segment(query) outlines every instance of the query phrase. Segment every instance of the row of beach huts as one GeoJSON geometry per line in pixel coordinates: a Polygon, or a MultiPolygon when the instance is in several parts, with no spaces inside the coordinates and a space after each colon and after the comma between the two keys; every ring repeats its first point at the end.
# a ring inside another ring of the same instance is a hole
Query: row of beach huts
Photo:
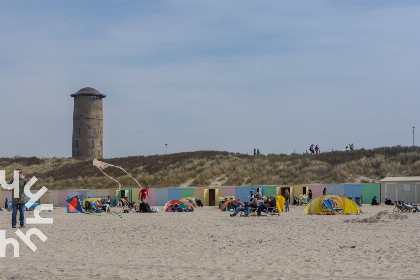
{"type": "MultiPolygon", "coordinates": [[[[240,198],[246,200],[250,192],[260,188],[264,196],[279,195],[284,195],[287,189],[289,191],[291,202],[296,197],[308,195],[310,189],[312,192],[312,198],[322,195],[325,187],[327,194],[337,194],[345,196],[356,202],[364,204],[370,204],[374,196],[383,203],[386,198],[393,200],[402,200],[411,203],[416,203],[420,202],[420,177],[386,177],[378,183],[332,184],[279,185],[259,186],[227,186],[217,187],[149,188],[150,199],[146,199],[151,206],[163,206],[168,200],[178,200],[182,198],[192,198],[200,199],[205,206],[217,205],[217,201],[222,197],[231,197],[240,198]]],[[[78,195],[80,199],[91,198],[106,198],[109,196],[117,202],[122,196],[127,198],[132,202],[139,202],[139,196],[140,188],[122,188],[121,190],[115,189],[85,189],[63,190],[50,190],[40,198],[40,204],[52,204],[56,207],[65,207],[67,198],[78,195]]],[[[11,200],[12,196],[11,191],[0,191],[0,201],[11,200]]]]}

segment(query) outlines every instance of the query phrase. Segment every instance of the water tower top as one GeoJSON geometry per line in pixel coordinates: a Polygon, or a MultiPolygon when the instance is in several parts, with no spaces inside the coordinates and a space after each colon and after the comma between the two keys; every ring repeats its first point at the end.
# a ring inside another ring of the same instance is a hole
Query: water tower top
{"type": "Polygon", "coordinates": [[[80,97],[86,97],[101,98],[105,98],[106,96],[95,89],[90,87],[86,87],[79,90],[79,91],[73,94],[71,94],[71,97],[79,98],[80,97]]]}

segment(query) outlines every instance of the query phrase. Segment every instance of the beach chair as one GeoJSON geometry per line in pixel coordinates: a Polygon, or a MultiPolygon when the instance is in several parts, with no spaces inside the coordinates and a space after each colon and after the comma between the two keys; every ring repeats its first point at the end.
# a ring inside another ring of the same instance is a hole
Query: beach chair
{"type": "Polygon", "coordinates": [[[279,212],[277,207],[275,206],[266,206],[266,211],[267,215],[280,215],[280,212],[279,212]]]}
{"type": "Polygon", "coordinates": [[[124,199],[121,200],[122,204],[122,212],[127,211],[135,211],[128,201],[124,199]]]}
{"type": "MultiPolygon", "coordinates": [[[[250,216],[256,216],[257,214],[257,209],[259,208],[255,208],[251,207],[250,214],[250,216]]],[[[247,210],[244,210],[240,212],[240,216],[245,216],[247,212],[247,210]]]]}
{"type": "Polygon", "coordinates": [[[408,204],[402,203],[403,207],[409,212],[419,212],[419,210],[417,206],[413,206],[408,204]]]}
{"type": "Polygon", "coordinates": [[[397,202],[398,203],[394,203],[394,207],[395,206],[393,210],[393,212],[397,211],[402,212],[407,212],[407,209],[401,205],[397,202]]]}

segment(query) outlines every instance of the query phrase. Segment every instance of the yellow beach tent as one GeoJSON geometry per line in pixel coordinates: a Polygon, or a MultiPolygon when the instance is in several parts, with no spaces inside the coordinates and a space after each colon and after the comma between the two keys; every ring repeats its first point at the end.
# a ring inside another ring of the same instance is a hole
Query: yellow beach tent
{"type": "Polygon", "coordinates": [[[361,209],[351,200],[343,196],[334,194],[329,194],[327,195],[323,195],[316,198],[310,201],[307,205],[305,209],[305,214],[357,214],[361,213],[361,209]]]}

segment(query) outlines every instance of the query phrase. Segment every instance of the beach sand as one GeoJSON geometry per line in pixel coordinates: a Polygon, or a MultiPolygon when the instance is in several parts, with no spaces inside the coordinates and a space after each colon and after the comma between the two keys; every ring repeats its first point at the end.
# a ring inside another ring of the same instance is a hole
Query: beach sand
{"type": "MultiPolygon", "coordinates": [[[[214,207],[200,208],[191,213],[122,214],[122,218],[108,214],[97,216],[82,214],[67,214],[65,208],[55,208],[52,213],[42,213],[41,217],[54,217],[53,225],[28,225],[24,232],[33,227],[40,229],[48,238],[44,244],[34,235],[32,240],[38,248],[34,253],[21,241],[20,258],[13,258],[11,247],[7,249],[7,258],[0,258],[0,279],[232,279],[420,279],[420,214],[384,215],[374,218],[381,211],[392,213],[392,206],[363,206],[364,215],[339,215],[333,216],[305,215],[303,206],[291,208],[291,212],[275,216],[253,217],[230,217],[228,212],[222,212],[214,207]],[[364,224],[357,221],[366,218],[364,224]]],[[[16,237],[10,226],[11,212],[0,212],[1,229],[6,229],[6,237],[16,237]]],[[[32,212],[26,212],[27,217],[32,217],[32,212]]]]}

